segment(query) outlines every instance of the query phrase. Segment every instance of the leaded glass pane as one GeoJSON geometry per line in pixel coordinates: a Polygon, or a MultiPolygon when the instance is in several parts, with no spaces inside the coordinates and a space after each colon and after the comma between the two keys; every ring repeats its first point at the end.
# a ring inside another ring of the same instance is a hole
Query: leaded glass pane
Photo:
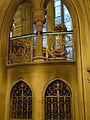
{"type": "Polygon", "coordinates": [[[71,91],[67,84],[62,81],[58,80],[55,81],[50,84],[49,85],[46,90],[45,95],[45,112],[46,120],[71,120],[71,91]]]}
{"type": "Polygon", "coordinates": [[[73,48],[71,47],[67,47],[66,49],[68,53],[67,56],[68,59],[73,59],[74,55],[73,54],[73,48]]]}
{"type": "Polygon", "coordinates": [[[71,16],[68,10],[64,4],[64,22],[67,28],[67,30],[72,30],[72,21],[71,16]]]}
{"type": "Polygon", "coordinates": [[[43,47],[46,48],[46,36],[43,36],[43,47]]]}
{"type": "MultiPolygon", "coordinates": [[[[61,5],[55,6],[54,10],[55,9],[55,25],[60,24],[62,22],[62,14],[63,14],[64,17],[64,20],[63,21],[64,21],[64,24],[66,25],[67,28],[67,30],[72,30],[72,19],[71,19],[71,16],[67,8],[66,8],[66,6],[63,4],[63,13],[62,13],[61,5]],[[62,13],[62,14],[61,13],[62,13]]],[[[61,2],[61,0],[59,0],[58,2],[61,2]]],[[[57,3],[56,1],[54,4],[57,3]]]]}
{"type": "MultiPolygon", "coordinates": [[[[59,24],[65,24],[65,25],[67,29],[67,31],[71,31],[72,29],[72,19],[70,14],[68,10],[64,4],[63,5],[63,0],[61,3],[61,0],[55,0],[54,0],[54,4],[55,16],[55,26],[59,24]],[[60,1],[60,5],[59,6],[59,1],[60,1]]],[[[69,59],[74,59],[74,52],[73,45],[72,40],[73,42],[73,37],[71,33],[71,35],[69,34],[67,35],[65,35],[63,39],[63,40],[65,43],[65,50],[67,51],[67,55],[66,58],[69,59]]],[[[57,38],[55,43],[56,47],[57,49],[57,38]]]]}
{"type": "Polygon", "coordinates": [[[71,21],[67,22],[65,24],[67,28],[68,32],[70,30],[72,30],[72,25],[71,21]]]}
{"type": "Polygon", "coordinates": [[[46,22],[43,26],[43,32],[46,32],[46,22]]]}
{"type": "MultiPolygon", "coordinates": [[[[46,47],[46,36],[43,36],[43,47],[46,47]]],[[[45,32],[47,31],[46,27],[48,26],[46,24],[48,23],[45,23],[43,26],[42,31],[45,32]]],[[[37,32],[36,29],[36,25],[34,23],[33,28],[33,32],[36,33],[37,32]]],[[[33,37],[33,44],[36,45],[36,37],[33,37]]],[[[47,15],[46,17],[46,21],[47,21],[47,15]]]]}
{"type": "Polygon", "coordinates": [[[57,17],[55,19],[55,25],[62,23],[61,22],[61,16],[57,17]]]}
{"type": "Polygon", "coordinates": [[[61,6],[57,6],[56,8],[55,6],[55,17],[61,16],[61,9],[60,11],[61,6]]]}
{"type": "Polygon", "coordinates": [[[61,5],[61,1],[59,0],[54,0],[54,5],[55,7],[61,5]]]}
{"type": "MultiPolygon", "coordinates": [[[[33,24],[33,32],[36,33],[36,26],[37,25],[33,24]]],[[[37,36],[33,37],[33,44],[36,45],[36,37],[37,36]]]]}
{"type": "Polygon", "coordinates": [[[11,99],[12,97],[11,102],[11,118],[14,119],[32,119],[32,93],[30,87],[25,83],[21,81],[17,83],[13,88],[11,94],[11,99]]]}
{"type": "Polygon", "coordinates": [[[37,36],[33,37],[33,44],[36,45],[36,37],[37,36]]]}

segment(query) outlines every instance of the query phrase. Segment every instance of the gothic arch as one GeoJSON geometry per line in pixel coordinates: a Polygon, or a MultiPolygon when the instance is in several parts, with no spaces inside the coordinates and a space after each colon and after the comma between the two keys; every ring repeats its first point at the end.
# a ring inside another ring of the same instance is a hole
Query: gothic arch
{"type": "Polygon", "coordinates": [[[11,85],[9,91],[11,94],[11,91],[16,84],[21,81],[28,85],[30,88],[32,92],[33,95],[33,89],[30,83],[29,83],[24,79],[26,78],[18,78],[20,79],[16,79],[16,81],[12,84],[11,85]]]}
{"type": "MultiPolygon", "coordinates": [[[[8,51],[8,42],[10,29],[12,21],[13,18],[19,6],[23,1],[24,0],[11,0],[9,4],[8,5],[7,10],[6,8],[5,14],[3,18],[3,20],[1,28],[1,43],[2,41],[1,50],[1,55],[2,53],[4,57],[5,57],[6,55],[7,57],[8,51]],[[6,48],[6,52],[4,49],[3,51],[3,46],[7,47],[6,48]]],[[[5,58],[3,58],[3,61],[1,61],[5,63],[4,64],[8,63],[5,61],[5,58]]],[[[33,7],[33,4],[31,0],[27,0],[25,1],[30,1],[30,2],[32,5],[33,7]]]]}
{"type": "Polygon", "coordinates": [[[72,109],[72,92],[69,86],[67,85],[69,84],[67,84],[61,80],[57,78],[58,79],[56,79],[51,82],[50,82],[45,91],[44,97],[45,101],[45,118],[48,119],[53,119],[51,118],[56,119],[69,119],[71,120],[73,116],[72,109]]]}
{"type": "MultiPolygon", "coordinates": [[[[12,24],[12,19],[19,5],[21,4],[22,0],[21,1],[15,0],[13,0],[8,7],[8,8],[3,19],[2,27],[1,32],[1,38],[2,44],[1,51],[4,51],[2,54],[5,56],[7,56],[7,54],[8,52],[4,50],[3,50],[3,46],[7,47],[6,48],[7,51],[8,45],[8,38],[11,22],[12,24]]],[[[66,4],[67,8],[71,8],[72,9],[71,16],[76,16],[74,19],[75,22],[73,22],[75,27],[74,26],[75,29],[78,28],[78,25],[76,28],[76,24],[74,23],[78,23],[77,14],[76,10],[72,2],[70,1],[68,4],[67,0],[65,6],[66,4]],[[71,6],[73,7],[68,7],[71,6]]],[[[40,6],[44,5],[45,4],[45,0],[41,1],[41,3],[42,5],[40,6]]],[[[3,58],[4,60],[5,63],[6,61],[5,60],[7,59],[3,58]]],[[[48,5],[49,0],[47,3],[48,5]]],[[[76,33],[75,36],[77,35],[76,33]]]]}
{"type": "MultiPolygon", "coordinates": [[[[11,101],[10,97],[11,99],[11,94],[12,90],[17,83],[18,85],[18,81],[19,83],[20,81],[24,83],[31,89],[32,95],[33,97],[34,95],[34,92],[32,87],[30,83],[28,82],[23,78],[18,78],[20,79],[16,79],[14,82],[10,83],[9,82],[9,87],[7,88],[6,99],[6,104],[5,111],[9,111],[4,113],[6,113],[5,116],[5,120],[9,120],[10,118],[10,108],[11,101]]],[[[33,98],[32,96],[32,103],[33,105],[33,98]]],[[[33,108],[32,106],[32,110],[33,112],[33,108]]],[[[33,116],[32,115],[32,117],[33,117],[33,116]]]]}
{"type": "Polygon", "coordinates": [[[32,91],[28,84],[27,84],[21,80],[17,82],[12,88],[10,95],[10,118],[15,119],[20,119],[22,118],[25,119],[23,118],[28,119],[28,118],[32,119],[32,91]]]}
{"type": "MultiPolygon", "coordinates": [[[[3,47],[4,45],[7,50],[7,45],[8,37],[10,26],[13,16],[15,12],[15,10],[13,13],[12,9],[14,8],[17,9],[17,7],[18,7],[20,3],[18,2],[22,2],[17,0],[16,1],[14,4],[14,0],[13,0],[10,5],[9,5],[7,10],[5,11],[7,11],[3,19],[3,21],[1,31],[1,44],[2,48],[1,49],[1,53],[2,53],[4,58],[2,59],[5,61],[7,53],[7,51],[3,49],[5,48],[3,47]]],[[[72,10],[71,14],[73,17],[76,16],[73,23],[74,24],[74,28],[76,28],[75,31],[77,33],[73,34],[77,36],[77,37],[79,36],[75,34],[79,34],[79,30],[78,27],[80,27],[76,24],[74,23],[80,23],[81,18],[82,19],[81,15],[85,15],[84,12],[82,12],[82,14],[81,13],[82,7],[80,10],[77,5],[77,8],[75,4],[77,3],[72,2],[73,6],[73,12],[72,10]],[[79,16],[81,17],[78,17],[79,16]]],[[[82,80],[81,70],[79,67],[80,76],[79,74],[78,79],[81,78],[80,80],[82,80]]],[[[86,17],[83,18],[83,24],[86,20],[86,17]]],[[[5,67],[6,62],[1,66],[5,67]]],[[[81,111],[83,111],[82,107],[83,105],[80,107],[81,111]]],[[[79,57],[81,53],[79,51],[78,55],[79,53],[79,57]]],[[[68,5],[70,4],[66,5],[66,6],[70,6],[68,5]]],[[[70,8],[68,7],[67,7],[68,9],[70,8]]],[[[81,45],[81,44],[82,43],[78,44],[81,45]]],[[[83,84],[81,83],[80,83],[81,85],[83,84]]],[[[79,41],[78,39],[77,41],[79,41]]],[[[80,61],[80,58],[79,59],[80,61]]],[[[82,90],[81,91],[82,93],[82,90]]]]}
{"type": "Polygon", "coordinates": [[[62,81],[63,82],[68,85],[68,86],[71,90],[72,92],[72,89],[68,82],[65,80],[61,78],[56,77],[50,80],[49,81],[45,86],[43,92],[44,90],[43,95],[44,97],[45,93],[45,92],[47,88],[49,85],[50,84],[56,80],[62,81]]]}

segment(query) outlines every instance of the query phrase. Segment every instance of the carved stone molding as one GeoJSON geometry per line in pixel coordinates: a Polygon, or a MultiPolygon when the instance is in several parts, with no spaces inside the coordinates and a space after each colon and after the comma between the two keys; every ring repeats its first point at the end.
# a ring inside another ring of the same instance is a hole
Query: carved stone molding
{"type": "Polygon", "coordinates": [[[9,59],[8,63],[10,64],[11,63],[15,63],[30,62],[31,60],[31,55],[32,57],[31,48],[31,38],[28,38],[24,39],[19,39],[11,41],[10,40],[9,54],[9,59]]]}

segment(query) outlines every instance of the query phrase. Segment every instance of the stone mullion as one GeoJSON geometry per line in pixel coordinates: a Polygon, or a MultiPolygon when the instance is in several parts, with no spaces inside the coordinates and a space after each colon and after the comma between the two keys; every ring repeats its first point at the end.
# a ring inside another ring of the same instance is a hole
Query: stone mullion
{"type": "Polygon", "coordinates": [[[25,4],[27,3],[23,3],[21,7],[21,13],[22,17],[21,15],[22,22],[21,20],[22,24],[21,22],[22,26],[22,35],[26,34],[25,33],[25,15],[26,17],[25,13],[26,9],[25,11],[25,4]]]}
{"type": "Polygon", "coordinates": [[[33,21],[32,16],[32,11],[31,13],[32,9],[32,8],[30,4],[31,3],[27,3],[26,14],[26,19],[27,17],[26,24],[26,34],[30,34],[32,31],[32,19],[33,21]]]}
{"type": "MultiPolygon", "coordinates": [[[[53,30],[55,25],[54,18],[54,0],[51,0],[48,5],[47,8],[47,19],[48,23],[47,21],[47,26],[48,32],[54,31],[53,30]]],[[[51,36],[47,36],[47,43],[48,49],[52,49],[54,46],[55,40],[54,42],[55,37],[50,35],[51,36]]]]}
{"type": "Polygon", "coordinates": [[[22,30],[22,34],[30,34],[32,31],[32,14],[31,10],[32,12],[32,8],[29,2],[25,2],[24,4],[23,2],[22,9],[22,27],[23,25],[22,30]]]}
{"type": "Polygon", "coordinates": [[[64,10],[63,1],[61,0],[61,21],[63,25],[64,23],[64,10]]]}

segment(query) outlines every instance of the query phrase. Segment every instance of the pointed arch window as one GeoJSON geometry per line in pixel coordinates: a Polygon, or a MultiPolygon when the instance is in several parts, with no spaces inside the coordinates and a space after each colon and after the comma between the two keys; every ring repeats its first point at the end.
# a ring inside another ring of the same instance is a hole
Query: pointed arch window
{"type": "MultiPolygon", "coordinates": [[[[70,13],[67,8],[63,1],[64,0],[54,0],[54,14],[55,12],[54,16],[55,26],[59,25],[60,24],[65,25],[68,32],[69,31],[73,31],[72,26],[72,19],[70,13]]],[[[72,34],[67,34],[63,37],[63,41],[65,45],[65,49],[67,52],[67,59],[74,59],[74,51],[73,38],[72,34]]]]}
{"type": "MultiPolygon", "coordinates": [[[[39,51],[42,51],[43,55],[46,59],[46,60],[50,60],[50,61],[54,59],[55,60],[75,60],[75,44],[73,34],[73,29],[72,18],[70,14],[70,11],[68,10],[66,5],[67,4],[67,0],[66,2],[63,0],[52,0],[50,4],[48,3],[46,10],[47,11],[45,17],[46,21],[43,25],[42,34],[41,34],[43,39],[42,40],[42,44],[39,45],[43,48],[44,49],[39,51]],[[59,27],[56,26],[60,25],[59,26],[59,27]]],[[[36,46],[38,46],[38,44],[35,43],[37,43],[36,26],[33,22],[33,17],[31,4],[32,3],[28,4],[29,1],[24,1],[19,7],[13,19],[10,32],[10,37],[8,53],[8,62],[9,64],[16,63],[29,62],[33,61],[33,60],[36,55],[36,46]],[[31,39],[26,39],[29,38],[31,39]]]]}
{"type": "Polygon", "coordinates": [[[71,114],[71,91],[68,85],[62,81],[58,80],[55,80],[55,81],[49,84],[46,90],[45,95],[45,114],[46,120],[71,120],[72,116],[71,118],[72,115],[71,114]]]}
{"type": "Polygon", "coordinates": [[[16,83],[11,92],[11,105],[10,114],[11,114],[10,118],[13,119],[30,119],[31,120],[32,118],[32,92],[30,88],[27,84],[22,81],[18,81],[20,82],[16,83]]]}

